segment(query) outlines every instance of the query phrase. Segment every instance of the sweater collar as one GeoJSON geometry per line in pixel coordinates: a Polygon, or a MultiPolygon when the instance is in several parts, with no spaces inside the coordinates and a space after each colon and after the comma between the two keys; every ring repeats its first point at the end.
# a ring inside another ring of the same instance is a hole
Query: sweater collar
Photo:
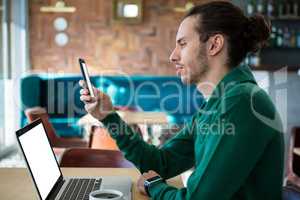
{"type": "Polygon", "coordinates": [[[208,103],[211,103],[211,101],[214,101],[222,97],[228,91],[237,84],[245,82],[251,82],[255,84],[257,84],[257,83],[253,75],[249,66],[245,65],[239,65],[241,66],[234,67],[230,72],[226,74],[223,78],[217,85],[213,91],[212,94],[208,100],[208,103]]]}

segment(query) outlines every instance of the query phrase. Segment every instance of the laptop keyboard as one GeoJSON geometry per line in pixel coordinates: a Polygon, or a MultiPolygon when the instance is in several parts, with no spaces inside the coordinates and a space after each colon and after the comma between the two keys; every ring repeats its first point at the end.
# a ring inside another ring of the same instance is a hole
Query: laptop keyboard
{"type": "Polygon", "coordinates": [[[102,179],[84,179],[72,178],[68,183],[68,184],[64,190],[59,200],[89,200],[89,196],[90,192],[101,189],[100,188],[100,187],[102,179]]]}

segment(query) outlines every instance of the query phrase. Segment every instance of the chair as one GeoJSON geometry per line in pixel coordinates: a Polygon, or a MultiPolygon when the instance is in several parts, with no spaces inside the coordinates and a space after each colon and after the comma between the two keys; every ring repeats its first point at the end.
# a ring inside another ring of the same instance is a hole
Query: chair
{"type": "Polygon", "coordinates": [[[300,190],[300,179],[299,175],[300,169],[300,156],[295,154],[294,151],[295,148],[299,148],[300,146],[300,127],[294,127],[291,134],[289,148],[288,152],[287,165],[287,171],[286,182],[288,186],[292,186],[294,188],[298,189],[299,192],[300,190]]]}
{"type": "Polygon", "coordinates": [[[46,109],[45,109],[41,107],[34,107],[25,110],[25,114],[29,122],[31,122],[39,118],[43,119],[42,120],[51,144],[53,148],[54,147],[66,148],[71,147],[88,147],[90,146],[89,142],[77,137],[78,138],[72,137],[74,138],[66,138],[58,137],[55,132],[55,130],[49,120],[49,117],[47,113],[46,109]]]}
{"type": "MultiPolygon", "coordinates": [[[[96,126],[92,126],[91,131],[90,137],[91,145],[90,147],[93,149],[98,149],[115,150],[119,150],[115,140],[111,137],[107,129],[102,127],[96,126]]],[[[133,124],[129,126],[133,129],[133,131],[136,133],[142,138],[143,138],[142,132],[140,127],[138,126],[140,125],[133,124]]]]}
{"type": "Polygon", "coordinates": [[[300,165],[300,156],[296,155],[294,152],[294,148],[299,148],[300,146],[300,127],[294,127],[292,130],[288,152],[287,165],[286,184],[287,185],[283,187],[283,200],[296,200],[300,199],[300,179],[299,175],[300,165]]]}
{"type": "Polygon", "coordinates": [[[125,159],[121,152],[116,150],[101,150],[97,149],[81,148],[71,148],[69,149],[68,149],[63,153],[59,163],[60,163],[60,167],[84,167],[89,168],[93,167],[112,168],[131,168],[135,166],[132,163],[125,159]]]}
{"type": "MultiPolygon", "coordinates": [[[[94,149],[117,150],[119,150],[119,149],[115,141],[110,135],[107,129],[101,126],[96,126],[92,125],[90,129],[90,133],[91,139],[90,138],[91,144],[91,148],[94,149]]],[[[134,132],[138,134],[142,139],[144,134],[147,134],[147,130],[145,128],[142,124],[130,124],[129,126],[131,127],[134,132]]],[[[114,109],[120,111],[130,111],[135,112],[139,110],[133,107],[119,106],[115,106],[114,109]]]]}
{"type": "Polygon", "coordinates": [[[292,186],[286,186],[284,187],[283,188],[283,198],[281,199],[286,200],[299,200],[300,198],[300,193],[299,189],[296,188],[292,186]]]}
{"type": "Polygon", "coordinates": [[[102,127],[94,126],[91,129],[91,148],[93,149],[97,149],[114,150],[119,150],[119,149],[115,141],[109,134],[107,129],[102,127]]]}

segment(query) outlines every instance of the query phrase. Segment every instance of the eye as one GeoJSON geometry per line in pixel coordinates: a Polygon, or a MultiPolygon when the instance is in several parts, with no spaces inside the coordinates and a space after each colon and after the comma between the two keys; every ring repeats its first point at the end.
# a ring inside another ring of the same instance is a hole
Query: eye
{"type": "Polygon", "coordinates": [[[185,47],[187,43],[185,42],[181,42],[178,44],[182,47],[185,47]]]}

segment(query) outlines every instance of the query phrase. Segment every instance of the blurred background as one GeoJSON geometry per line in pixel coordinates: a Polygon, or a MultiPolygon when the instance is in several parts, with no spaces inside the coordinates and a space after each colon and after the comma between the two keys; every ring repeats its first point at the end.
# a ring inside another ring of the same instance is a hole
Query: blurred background
{"type": "MultiPolygon", "coordinates": [[[[208,2],[203,0],[77,0],[0,0],[0,90],[2,94],[0,98],[0,166],[5,167],[23,166],[24,164],[19,154],[14,132],[40,116],[47,122],[48,135],[51,131],[52,144],[58,156],[66,148],[83,145],[88,148],[106,149],[116,149],[115,145],[106,135],[104,139],[95,139],[97,134],[104,134],[105,130],[86,114],[79,99],[79,89],[78,82],[81,78],[78,58],[85,59],[94,85],[111,96],[114,105],[127,122],[135,128],[147,142],[160,146],[185,124],[201,106],[204,99],[194,86],[187,86],[182,84],[168,58],[175,45],[175,39],[178,26],[187,10],[197,4],[208,2]]],[[[300,0],[235,0],[234,3],[239,6],[249,15],[260,12],[272,21],[272,33],[267,47],[255,54],[249,54],[244,63],[250,65],[260,85],[270,94],[280,113],[284,124],[287,158],[289,152],[290,136],[294,127],[300,126],[300,22],[300,0]]],[[[300,171],[299,166],[294,168],[300,171]]]]}

